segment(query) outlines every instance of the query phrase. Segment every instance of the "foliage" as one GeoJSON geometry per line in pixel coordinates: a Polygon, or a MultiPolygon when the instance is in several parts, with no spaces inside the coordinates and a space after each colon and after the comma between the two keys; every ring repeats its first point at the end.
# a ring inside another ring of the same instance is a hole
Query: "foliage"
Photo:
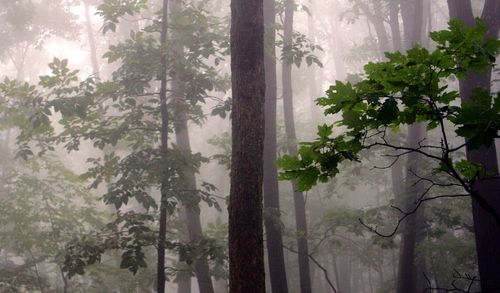
{"type": "Polygon", "coordinates": [[[324,182],[339,172],[338,165],[344,161],[358,161],[360,150],[380,147],[394,151],[396,159],[409,152],[415,152],[437,161],[441,165],[434,171],[444,172],[471,194],[471,184],[477,179],[480,168],[456,160],[466,144],[452,145],[444,125],[450,123],[454,126],[456,135],[466,140],[469,147],[473,148],[483,145],[491,144],[498,135],[500,116],[500,99],[483,91],[477,90],[472,97],[472,102],[459,106],[455,104],[459,96],[456,91],[449,91],[445,81],[453,76],[463,78],[468,70],[482,70],[492,64],[500,46],[500,41],[493,39],[484,39],[485,27],[480,22],[476,27],[468,28],[458,21],[450,21],[448,30],[431,33],[431,37],[437,44],[437,49],[432,52],[418,46],[410,50],[405,54],[398,52],[386,54],[388,62],[368,63],[365,67],[366,78],[355,84],[338,81],[327,92],[327,96],[318,99],[317,104],[325,108],[325,115],[341,114],[341,119],[335,124],[345,127],[346,133],[332,137],[333,124],[318,126],[318,139],[313,142],[303,143],[297,157],[285,156],[279,160],[279,164],[284,170],[281,179],[298,179],[300,190],[308,190],[319,181],[324,182]],[[392,145],[386,138],[390,131],[417,122],[426,123],[428,130],[437,129],[441,134],[441,142],[435,145],[420,142],[416,149],[392,145]]]}
{"type": "MultiPolygon", "coordinates": [[[[160,78],[158,62],[161,46],[158,35],[161,25],[159,20],[155,18],[139,32],[133,32],[128,40],[112,46],[105,55],[109,62],[119,63],[112,80],[100,82],[92,77],[79,82],[78,71],[69,69],[67,60],[54,59],[49,66],[51,73],[41,77],[38,87],[26,84],[20,84],[7,79],[0,86],[0,92],[7,100],[5,111],[11,115],[16,115],[16,108],[29,109],[14,120],[13,125],[19,128],[18,143],[19,147],[18,156],[28,159],[35,153],[41,155],[54,150],[54,145],[62,146],[68,152],[79,151],[83,144],[91,143],[97,149],[105,153],[88,157],[89,168],[81,177],[91,182],[91,187],[97,189],[107,184],[102,199],[117,210],[113,220],[99,231],[77,235],[68,242],[63,268],[69,277],[84,273],[84,267],[101,261],[104,252],[110,249],[121,250],[121,266],[135,273],[142,267],[146,267],[146,247],[158,244],[155,234],[158,204],[157,196],[161,188],[168,194],[167,207],[169,215],[176,214],[176,205],[180,202],[188,207],[203,201],[211,207],[220,208],[212,195],[215,187],[208,183],[202,183],[199,190],[188,191],[181,189],[184,171],[197,172],[202,163],[209,160],[199,153],[187,153],[178,149],[174,143],[170,146],[167,162],[162,156],[158,147],[160,136],[160,105],[156,81],[160,78]]],[[[186,115],[190,121],[201,124],[205,118],[201,105],[211,98],[213,93],[227,91],[229,84],[227,76],[220,73],[217,67],[224,61],[228,46],[225,22],[209,15],[202,2],[189,2],[182,9],[172,14],[170,24],[172,28],[166,45],[169,77],[175,76],[179,82],[179,87],[171,89],[168,108],[171,119],[168,127],[171,132],[179,115],[186,115]],[[183,49],[183,59],[176,55],[178,48],[183,49]]],[[[136,13],[146,8],[145,1],[127,1],[132,7],[118,5],[123,1],[106,1],[100,6],[101,12],[108,22],[117,23],[122,15],[136,13]]],[[[167,248],[179,253],[182,259],[190,259],[189,253],[195,249],[175,238],[176,227],[169,227],[173,232],[165,244],[167,248]]],[[[205,247],[202,252],[219,255],[214,243],[206,239],[206,243],[192,244],[205,247]]]]}
{"type": "Polygon", "coordinates": [[[303,34],[298,32],[294,31],[292,36],[293,40],[291,45],[285,44],[283,35],[279,33],[280,38],[277,42],[276,45],[282,48],[281,60],[285,62],[289,62],[296,65],[299,68],[305,59],[306,66],[310,66],[314,64],[320,67],[323,67],[323,65],[316,54],[318,51],[322,52],[323,50],[320,46],[313,43],[303,34]]]}
{"type": "Polygon", "coordinates": [[[17,258],[16,263],[8,264],[3,263],[2,276],[0,280],[0,288],[22,288],[36,290],[48,289],[56,285],[47,282],[43,276],[31,274],[32,267],[44,265],[59,275],[65,251],[65,243],[77,235],[88,233],[89,229],[94,229],[102,225],[104,215],[94,210],[97,199],[89,193],[80,179],[58,161],[51,158],[35,158],[17,164],[1,176],[2,187],[0,191],[0,223],[2,223],[2,233],[0,233],[0,244],[4,253],[17,258]]]}

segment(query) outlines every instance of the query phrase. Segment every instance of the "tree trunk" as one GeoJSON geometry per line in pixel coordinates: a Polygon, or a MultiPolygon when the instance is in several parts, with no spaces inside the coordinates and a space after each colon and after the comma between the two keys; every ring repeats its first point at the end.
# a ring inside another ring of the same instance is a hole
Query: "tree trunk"
{"type": "Polygon", "coordinates": [[[338,288],[339,293],[343,293],[341,286],[341,284],[339,272],[337,261],[337,257],[333,254],[332,255],[332,267],[335,274],[336,289],[337,288],[338,288]]]}
{"type": "Polygon", "coordinates": [[[402,51],[401,35],[399,21],[399,0],[390,0],[389,6],[391,34],[392,36],[393,50],[396,51],[402,51]]]}
{"type": "MultiPolygon", "coordinates": [[[[304,197],[302,192],[298,191],[296,181],[292,181],[293,190],[293,194],[296,223],[296,225],[299,272],[301,293],[311,293],[311,287],[309,261],[309,256],[307,238],[307,223],[304,197]]],[[[297,156],[297,146],[295,129],[294,114],[292,82],[292,62],[286,55],[283,61],[282,77],[284,114],[285,124],[285,130],[287,138],[288,150],[289,154],[293,156],[297,156]]],[[[289,50],[293,44],[293,22],[295,5],[293,0],[285,0],[285,7],[284,30],[284,50],[289,50]]]]}
{"type": "MultiPolygon", "coordinates": [[[[416,212],[405,219],[403,226],[400,253],[397,288],[397,293],[416,293],[421,284],[421,279],[419,276],[423,273],[424,268],[419,266],[420,263],[416,262],[416,248],[421,241],[425,222],[423,205],[416,212]]],[[[401,0],[401,10],[403,21],[405,50],[408,50],[417,44],[421,43],[421,39],[423,27],[423,0],[401,0]]],[[[417,153],[410,153],[408,157],[406,169],[406,186],[405,190],[406,198],[401,200],[404,211],[413,210],[415,199],[421,195],[423,189],[421,184],[412,184],[415,180],[414,174],[418,174],[419,166],[419,158],[417,153]]],[[[412,148],[417,148],[419,143],[425,137],[425,131],[422,124],[413,124],[408,127],[407,145],[412,148]]]]}
{"type": "MultiPolygon", "coordinates": [[[[423,268],[419,267],[416,254],[417,247],[422,237],[424,208],[423,204],[416,212],[406,218],[403,226],[398,276],[397,293],[420,293],[417,289],[419,285],[419,279],[418,275],[422,274],[423,268]]],[[[418,174],[419,166],[419,154],[413,152],[408,155],[406,178],[406,189],[403,207],[403,211],[411,211],[415,206],[415,200],[420,196],[423,191],[422,184],[414,184],[416,177],[412,174],[418,174]]],[[[408,147],[413,148],[417,148],[419,142],[424,138],[424,129],[423,124],[414,124],[409,126],[408,135],[408,147]]]]}
{"type": "MultiPolygon", "coordinates": [[[[176,277],[177,289],[177,293],[191,293],[191,273],[190,268],[187,263],[183,262],[183,261],[179,255],[179,263],[181,263],[180,269],[177,273],[176,277]]],[[[179,240],[185,243],[189,242],[188,228],[186,224],[186,226],[179,229],[179,240]]],[[[184,221],[187,223],[188,219],[186,213],[186,207],[182,205],[179,206],[178,216],[180,221],[184,221]]],[[[181,189],[187,189],[187,184],[182,184],[181,189]]],[[[172,90],[174,87],[172,84],[172,90]]],[[[177,142],[178,144],[178,140],[176,137],[177,142]]]]}
{"type": "Polygon", "coordinates": [[[97,57],[97,52],[92,24],[92,23],[89,4],[87,1],[83,1],[85,12],[85,23],[86,27],[89,46],[91,59],[92,71],[93,75],[97,78],[99,78],[99,69],[97,57]]]}
{"type": "Polygon", "coordinates": [[[340,292],[343,293],[351,293],[351,256],[349,252],[345,251],[344,250],[344,254],[339,256],[338,261],[341,265],[336,268],[339,268],[338,274],[339,276],[339,282],[338,287],[340,292]]]}
{"type": "Polygon", "coordinates": [[[411,49],[415,44],[421,43],[421,38],[423,26],[423,0],[401,0],[401,11],[403,23],[404,34],[404,38],[405,50],[411,49]]]}
{"type": "Polygon", "coordinates": [[[267,255],[268,259],[271,288],[273,293],[287,293],[288,289],[283,250],[283,243],[280,217],[281,213],[279,199],[279,192],[276,161],[277,157],[276,113],[277,103],[277,84],[276,61],[275,45],[276,41],[275,22],[276,11],[275,4],[275,0],[264,0],[264,20],[266,29],[265,34],[266,44],[271,44],[266,47],[264,59],[265,65],[266,88],[265,105],[265,122],[264,159],[264,206],[267,212],[267,216],[264,219],[266,234],[267,255]]]}
{"type": "Polygon", "coordinates": [[[160,63],[161,67],[160,72],[160,100],[161,124],[161,155],[165,165],[162,171],[161,195],[159,227],[158,244],[157,275],[157,287],[158,293],[164,293],[166,280],[165,273],[165,246],[166,236],[167,214],[167,202],[169,186],[164,182],[169,182],[166,178],[168,175],[168,125],[169,121],[167,103],[167,56],[166,47],[168,22],[168,0],[163,0],[161,32],[161,52],[160,63]]]}
{"type": "Polygon", "coordinates": [[[232,147],[231,184],[229,204],[229,261],[230,293],[265,293],[265,276],[264,271],[262,199],[264,130],[265,77],[264,70],[264,36],[263,13],[263,0],[231,0],[231,60],[233,104],[232,111],[232,147]]]}
{"type": "Polygon", "coordinates": [[[360,276],[362,276],[362,269],[360,261],[356,258],[355,260],[353,256],[353,258],[351,272],[351,273],[353,277],[351,281],[351,288],[353,293],[356,293],[360,292],[360,276]]]}
{"type": "MultiPolygon", "coordinates": [[[[181,189],[185,189],[184,193],[186,197],[192,197],[193,199],[187,201],[194,203],[189,206],[183,206],[180,208],[185,210],[184,215],[187,222],[187,227],[189,242],[196,247],[198,246],[203,238],[200,216],[200,208],[198,203],[196,191],[197,187],[195,173],[190,169],[183,171],[182,176],[181,189]]],[[[199,291],[201,293],[214,293],[214,291],[208,261],[206,255],[199,255],[199,249],[195,249],[194,254],[196,258],[194,264],[194,268],[197,279],[199,291]]],[[[176,113],[174,128],[177,146],[180,151],[187,157],[191,155],[191,148],[188,127],[188,118],[185,112],[181,110],[176,113]]],[[[177,109],[184,109],[186,104],[185,97],[185,93],[182,93],[182,81],[176,72],[180,71],[175,69],[172,78],[172,91],[176,98],[174,101],[177,109]]],[[[176,45],[172,48],[175,60],[184,60],[184,54],[182,46],[176,45]]],[[[182,8],[182,0],[173,0],[171,3],[171,13],[180,13],[182,8]]],[[[184,278],[183,287],[184,292],[191,292],[191,279],[190,275],[184,278]]]]}
{"type": "MultiPolygon", "coordinates": [[[[500,261],[500,228],[491,214],[484,210],[480,205],[477,200],[472,198],[472,207],[479,272],[482,292],[496,292],[500,291],[500,271],[499,267],[500,261]]],[[[462,103],[466,103],[470,102],[472,91],[476,88],[480,88],[489,92],[491,79],[491,67],[481,73],[469,72],[465,79],[459,81],[461,99],[462,103]]],[[[499,175],[497,156],[494,143],[489,146],[483,146],[478,149],[472,150],[467,147],[466,154],[468,160],[476,164],[481,164],[484,168],[485,172],[490,172],[499,175]]],[[[495,209],[496,213],[500,213],[500,182],[497,180],[480,180],[473,186],[473,190],[491,206],[495,209]]],[[[487,37],[494,37],[498,36],[500,25],[500,2],[497,0],[486,0],[481,17],[488,27],[487,37]]],[[[465,24],[471,26],[475,23],[470,0],[448,0],[450,18],[458,18],[465,22],[465,24]]]]}
{"type": "MultiPolygon", "coordinates": [[[[308,67],[308,74],[309,92],[310,110],[311,120],[313,123],[317,116],[322,113],[316,104],[316,99],[319,95],[318,90],[318,86],[316,70],[316,65],[312,64],[314,65],[308,67]]],[[[315,0],[310,0],[310,12],[308,16],[308,31],[309,39],[316,45],[316,30],[314,20],[315,15],[316,11],[316,4],[315,0]]]]}
{"type": "Polygon", "coordinates": [[[368,5],[370,4],[361,3],[360,7],[365,14],[368,20],[374,27],[377,36],[377,40],[379,47],[380,52],[383,58],[385,52],[389,51],[389,42],[383,18],[382,17],[381,4],[379,0],[373,3],[373,13],[368,5]]]}

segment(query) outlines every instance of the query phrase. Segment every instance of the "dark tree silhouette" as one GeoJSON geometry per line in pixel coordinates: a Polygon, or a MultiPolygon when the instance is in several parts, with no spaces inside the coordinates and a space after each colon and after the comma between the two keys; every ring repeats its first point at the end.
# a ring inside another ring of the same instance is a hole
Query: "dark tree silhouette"
{"type": "Polygon", "coordinates": [[[231,60],[233,104],[232,109],[232,146],[231,185],[229,205],[229,265],[230,275],[229,284],[231,293],[265,293],[265,282],[263,252],[262,195],[263,173],[264,117],[265,87],[264,60],[264,43],[263,0],[231,0],[231,60]]]}
{"type": "MultiPolygon", "coordinates": [[[[477,253],[481,288],[483,292],[500,292],[500,287],[500,227],[491,213],[487,212],[478,201],[476,197],[472,198],[472,206],[477,253]]],[[[477,87],[490,93],[491,74],[492,70],[490,66],[485,72],[469,72],[464,80],[459,80],[461,101],[465,104],[470,102],[472,93],[477,87]]],[[[482,165],[485,173],[481,175],[483,176],[487,173],[499,174],[498,162],[494,143],[473,150],[467,145],[466,150],[467,159],[473,163],[482,165]]],[[[477,180],[472,189],[493,208],[496,214],[500,214],[500,180],[493,180],[477,180]]],[[[496,0],[487,0],[484,4],[481,18],[485,23],[488,29],[486,37],[490,38],[498,36],[500,25],[500,2],[496,0]]],[[[475,21],[470,0],[448,0],[450,18],[457,18],[462,20],[466,25],[473,26],[475,21]]]]}
{"type": "MultiPolygon", "coordinates": [[[[273,293],[287,293],[288,289],[284,258],[282,233],[280,227],[280,209],[278,179],[277,167],[275,163],[277,156],[277,133],[276,124],[277,90],[276,55],[275,46],[271,45],[266,47],[264,60],[265,64],[266,85],[265,108],[265,120],[264,161],[264,206],[268,212],[264,220],[266,235],[266,242],[271,288],[273,293]]],[[[276,39],[275,21],[276,13],[275,0],[264,0],[264,8],[265,36],[267,44],[276,44],[276,39]]]]}

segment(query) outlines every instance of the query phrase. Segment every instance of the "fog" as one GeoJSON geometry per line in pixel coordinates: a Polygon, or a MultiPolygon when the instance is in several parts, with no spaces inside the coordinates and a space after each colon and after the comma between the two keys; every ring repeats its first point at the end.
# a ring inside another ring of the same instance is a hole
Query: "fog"
{"type": "Polygon", "coordinates": [[[485,45],[481,29],[468,34],[463,29],[463,43],[447,51],[442,48],[461,40],[444,35],[442,45],[430,39],[429,32],[449,29],[450,12],[461,18],[469,12],[483,19],[488,38],[498,39],[500,5],[496,0],[464,1],[449,7],[450,0],[264,0],[264,44],[264,60],[246,60],[265,69],[266,104],[262,95],[258,116],[242,102],[244,93],[232,91],[242,83],[258,89],[257,79],[236,81],[230,57],[253,56],[253,43],[236,52],[235,41],[251,40],[255,27],[238,36],[229,0],[0,0],[0,292],[150,292],[207,293],[218,292],[327,293],[500,292],[499,243],[500,188],[498,177],[500,68],[495,64],[500,45],[494,42],[485,45]],[[230,182],[255,182],[241,192],[239,199],[256,195],[256,216],[241,213],[241,227],[231,227],[229,204],[239,192],[230,182]],[[383,52],[405,52],[416,46],[428,52],[444,50],[436,57],[392,57],[383,52]],[[491,74],[470,87],[481,86],[486,93],[476,99],[467,86],[472,71],[491,74]],[[231,156],[253,148],[253,139],[263,147],[254,159],[231,161],[231,156]],[[230,268],[242,277],[258,272],[266,286],[248,287],[230,268]],[[239,231],[255,228],[264,239],[230,237],[239,231]],[[239,141],[240,136],[265,129],[265,137],[239,141]],[[259,256],[245,264],[237,261],[246,251],[259,256]],[[252,131],[231,127],[248,118],[252,131]],[[437,85],[413,86],[428,75],[437,85]],[[254,168],[263,172],[252,181],[254,168]],[[407,95],[423,102],[406,102],[407,95]],[[448,72],[439,66],[452,63],[448,72]],[[389,63],[383,70],[375,65],[389,63]]]}

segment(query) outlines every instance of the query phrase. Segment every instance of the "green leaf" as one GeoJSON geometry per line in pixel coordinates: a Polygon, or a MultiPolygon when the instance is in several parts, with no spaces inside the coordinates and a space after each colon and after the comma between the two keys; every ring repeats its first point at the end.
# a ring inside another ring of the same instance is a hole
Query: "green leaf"
{"type": "Polygon", "coordinates": [[[392,122],[398,118],[399,109],[398,108],[398,104],[396,100],[392,98],[388,98],[390,99],[385,100],[380,109],[378,113],[378,117],[377,117],[380,122],[385,125],[391,124],[392,122]]]}

